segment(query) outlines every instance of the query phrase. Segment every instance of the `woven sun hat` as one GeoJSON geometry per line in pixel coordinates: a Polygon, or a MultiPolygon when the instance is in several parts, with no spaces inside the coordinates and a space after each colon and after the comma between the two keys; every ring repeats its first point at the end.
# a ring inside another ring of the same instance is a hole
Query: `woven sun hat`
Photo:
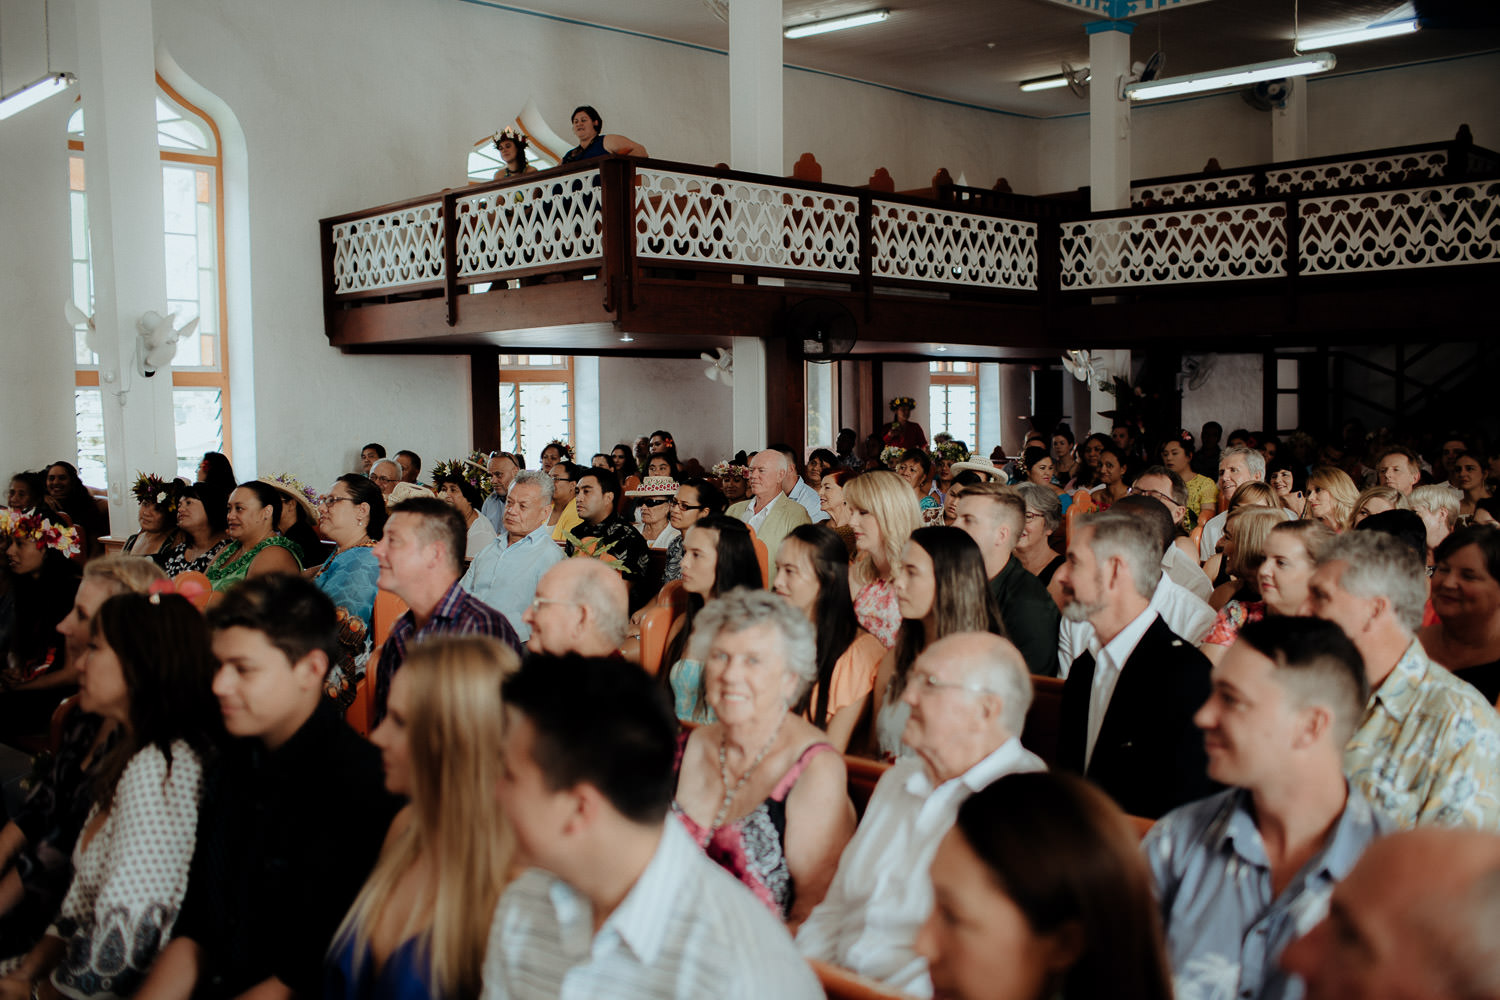
{"type": "Polygon", "coordinates": [[[387,508],[402,501],[416,497],[432,497],[436,494],[427,487],[419,484],[400,482],[395,485],[386,499],[387,508]]]}
{"type": "Polygon", "coordinates": [[[316,525],[318,521],[318,513],[311,496],[312,490],[286,472],[272,476],[259,476],[258,481],[274,488],[284,496],[295,501],[310,523],[316,525]]]}
{"type": "Polygon", "coordinates": [[[988,457],[976,455],[967,461],[952,463],[951,470],[954,475],[964,471],[970,471],[991,477],[999,483],[1005,484],[1009,481],[1006,473],[995,465],[988,457]]]}
{"type": "Polygon", "coordinates": [[[627,491],[626,496],[635,498],[662,499],[670,499],[676,495],[679,485],[677,481],[669,477],[657,476],[651,476],[645,478],[637,489],[627,491]]]}

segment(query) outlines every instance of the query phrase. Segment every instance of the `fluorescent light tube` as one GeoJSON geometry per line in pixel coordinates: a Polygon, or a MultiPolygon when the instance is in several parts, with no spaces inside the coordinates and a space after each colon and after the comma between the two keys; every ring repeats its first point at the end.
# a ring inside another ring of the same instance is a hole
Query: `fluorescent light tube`
{"type": "Polygon", "coordinates": [[[1019,89],[1023,92],[1034,92],[1067,87],[1067,79],[1062,75],[1024,81],[1019,84],[1019,89]]]}
{"type": "Polygon", "coordinates": [[[1315,74],[1329,70],[1336,64],[1336,58],[1332,52],[1314,52],[1291,58],[1145,82],[1130,83],[1124,87],[1124,96],[1133,101],[1149,100],[1243,86],[1266,80],[1315,74]]]}
{"type": "Polygon", "coordinates": [[[66,89],[77,79],[72,73],[56,73],[45,77],[0,100],[0,121],[25,110],[66,89]]]}
{"type": "Polygon", "coordinates": [[[784,37],[792,39],[876,23],[886,20],[890,13],[889,9],[879,9],[851,15],[810,22],[790,27],[784,29],[784,37]]]}
{"type": "Polygon", "coordinates": [[[1310,48],[1321,49],[1413,33],[1420,29],[1419,19],[1413,18],[1405,20],[1372,25],[1356,29],[1301,38],[1297,39],[1299,47],[1305,45],[1310,48]]]}

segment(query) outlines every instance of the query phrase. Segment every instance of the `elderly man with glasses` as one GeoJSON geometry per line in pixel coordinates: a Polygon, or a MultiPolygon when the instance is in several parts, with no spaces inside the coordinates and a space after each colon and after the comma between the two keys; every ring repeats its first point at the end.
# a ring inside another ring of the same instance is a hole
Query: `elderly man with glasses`
{"type": "Polygon", "coordinates": [[[389,497],[396,484],[402,481],[402,470],[398,463],[391,459],[380,459],[371,466],[369,476],[384,496],[389,497]]]}
{"type": "Polygon", "coordinates": [[[619,657],[618,650],[625,638],[628,621],[628,588],[619,574],[596,559],[566,559],[547,570],[536,587],[535,595],[524,610],[523,620],[528,629],[527,651],[531,653],[558,656],[572,654],[593,657],[619,657]]]}
{"type": "Polygon", "coordinates": [[[830,890],[797,933],[797,946],[804,956],[830,962],[915,996],[932,996],[926,960],[915,951],[916,936],[933,905],[932,884],[927,871],[963,800],[1008,773],[1045,770],[1044,762],[1021,746],[1019,737],[1032,697],[1031,677],[1021,653],[1009,641],[987,633],[958,633],[935,642],[916,659],[902,697],[912,709],[901,739],[915,754],[900,758],[878,782],[863,818],[842,856],[830,890]]]}
{"type": "Polygon", "coordinates": [[[525,623],[524,614],[543,575],[566,557],[561,548],[554,543],[547,518],[552,506],[553,478],[538,470],[525,470],[518,473],[509,488],[509,499],[505,506],[503,532],[474,559],[460,583],[462,589],[503,614],[523,643],[530,639],[530,627],[525,623]]]}

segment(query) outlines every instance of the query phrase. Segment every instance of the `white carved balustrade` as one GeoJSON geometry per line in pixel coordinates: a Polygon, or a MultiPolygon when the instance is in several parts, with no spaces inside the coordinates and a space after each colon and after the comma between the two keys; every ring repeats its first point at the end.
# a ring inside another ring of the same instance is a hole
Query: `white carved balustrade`
{"type": "Polygon", "coordinates": [[[1299,202],[1301,273],[1306,275],[1341,274],[1500,262],[1500,179],[1473,183],[1304,199],[1299,202]]]}
{"type": "Polygon", "coordinates": [[[1036,224],[940,208],[876,200],[871,206],[872,272],[875,278],[923,281],[983,288],[1030,291],[1037,288],[1038,258],[1036,224]]]}
{"type": "Polygon", "coordinates": [[[603,261],[603,190],[598,169],[558,176],[539,173],[525,183],[472,195],[460,196],[454,200],[457,275],[465,281],[549,265],[589,263],[603,261]]]}
{"type": "Polygon", "coordinates": [[[859,270],[859,197],[854,195],[661,169],[637,165],[634,204],[635,253],[638,259],[791,270],[828,275],[856,275],[859,270]]]}
{"type": "Polygon", "coordinates": [[[1384,184],[1442,179],[1449,160],[1448,152],[1443,148],[1314,164],[1294,165],[1283,168],[1269,168],[1266,173],[1266,195],[1294,195],[1336,190],[1365,188],[1384,184]]]}
{"type": "Polygon", "coordinates": [[[1278,277],[1286,275],[1286,205],[1278,203],[1229,206],[1081,220],[1060,224],[1060,286],[1063,291],[1170,285],[1278,277]]]}
{"type": "Polygon", "coordinates": [[[359,293],[444,280],[445,272],[443,253],[444,230],[441,197],[432,201],[337,223],[332,228],[334,290],[336,294],[359,293]]]}
{"type": "Polygon", "coordinates": [[[1252,171],[1237,174],[1200,177],[1131,186],[1131,203],[1133,207],[1199,204],[1255,195],[1255,175],[1252,171]]]}

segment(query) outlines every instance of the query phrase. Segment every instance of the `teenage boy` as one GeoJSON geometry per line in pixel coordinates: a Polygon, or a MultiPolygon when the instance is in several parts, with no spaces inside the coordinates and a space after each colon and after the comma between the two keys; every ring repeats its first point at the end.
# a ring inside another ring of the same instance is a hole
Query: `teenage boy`
{"type": "Polygon", "coordinates": [[[218,761],[200,813],[197,844],[184,903],[168,944],[136,996],[142,1000],[236,997],[249,992],[258,1000],[283,1000],[293,994],[316,995],[322,991],[322,963],[340,921],[372,868],[400,801],[385,791],[379,751],[344,724],[323,691],[323,677],[339,649],[335,606],[315,585],[296,576],[275,574],[250,579],[230,590],[209,615],[219,667],[212,683],[231,739],[218,761]]]}

